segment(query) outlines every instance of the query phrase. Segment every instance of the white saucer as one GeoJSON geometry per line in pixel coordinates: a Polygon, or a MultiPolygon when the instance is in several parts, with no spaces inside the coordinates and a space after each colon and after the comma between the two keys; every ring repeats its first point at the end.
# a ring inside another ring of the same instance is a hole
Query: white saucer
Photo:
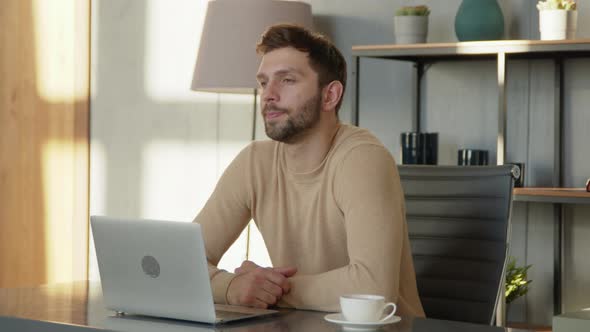
{"type": "Polygon", "coordinates": [[[341,325],[345,330],[367,331],[374,330],[382,326],[399,322],[402,319],[398,316],[393,316],[387,320],[380,322],[351,322],[346,320],[341,313],[335,313],[333,314],[329,314],[324,317],[325,320],[334,323],[341,325]]]}

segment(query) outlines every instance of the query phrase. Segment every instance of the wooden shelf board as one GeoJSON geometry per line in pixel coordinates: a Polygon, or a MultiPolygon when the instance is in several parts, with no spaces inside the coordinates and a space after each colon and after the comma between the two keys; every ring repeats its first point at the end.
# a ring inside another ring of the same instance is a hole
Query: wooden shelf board
{"type": "Polygon", "coordinates": [[[590,39],[576,39],[572,40],[542,41],[538,40],[504,40],[465,42],[443,43],[403,44],[375,45],[358,45],[352,47],[352,54],[356,56],[394,59],[415,61],[420,60],[431,59],[478,58],[494,57],[499,53],[504,53],[508,56],[513,57],[531,58],[553,56],[560,56],[564,54],[586,56],[590,56],[590,39]]]}
{"type": "Polygon", "coordinates": [[[590,204],[590,192],[587,192],[585,188],[542,188],[530,187],[528,188],[515,188],[513,192],[515,202],[516,201],[540,202],[559,203],[586,204],[590,204]]]}

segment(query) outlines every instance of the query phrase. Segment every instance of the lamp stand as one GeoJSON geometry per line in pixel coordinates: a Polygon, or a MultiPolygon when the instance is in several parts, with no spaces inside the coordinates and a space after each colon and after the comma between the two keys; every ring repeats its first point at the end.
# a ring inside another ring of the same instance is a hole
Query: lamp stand
{"type": "MultiPolygon", "coordinates": [[[[257,119],[257,89],[253,90],[254,97],[253,106],[252,125],[251,142],[255,141],[256,137],[257,119]]],[[[249,260],[250,252],[250,247],[251,225],[251,221],[250,221],[247,226],[247,233],[246,254],[246,260],[249,260]]]]}

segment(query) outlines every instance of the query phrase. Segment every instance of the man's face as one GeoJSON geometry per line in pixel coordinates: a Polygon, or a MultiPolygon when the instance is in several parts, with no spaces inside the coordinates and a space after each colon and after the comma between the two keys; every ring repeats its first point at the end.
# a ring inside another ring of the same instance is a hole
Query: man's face
{"type": "Polygon", "coordinates": [[[273,50],[264,55],[257,75],[261,97],[261,109],[265,124],[266,134],[273,140],[290,143],[295,142],[318,123],[321,110],[321,95],[318,83],[318,75],[309,64],[307,54],[290,47],[273,50]]]}

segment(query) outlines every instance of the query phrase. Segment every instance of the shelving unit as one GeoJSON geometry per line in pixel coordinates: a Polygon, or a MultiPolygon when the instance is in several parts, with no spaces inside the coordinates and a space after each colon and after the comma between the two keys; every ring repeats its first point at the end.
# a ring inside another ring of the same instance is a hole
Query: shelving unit
{"type": "Polygon", "coordinates": [[[413,113],[413,131],[422,131],[421,118],[422,79],[426,66],[436,62],[453,61],[496,60],[498,97],[497,164],[504,164],[506,153],[507,104],[506,87],[507,64],[509,60],[522,59],[552,59],[555,64],[555,92],[557,96],[554,108],[554,126],[555,132],[553,170],[552,182],[555,188],[517,188],[514,192],[514,201],[546,203],[555,204],[554,257],[554,311],[557,315],[562,312],[563,244],[564,213],[562,204],[590,204],[590,194],[577,189],[561,188],[563,181],[563,111],[564,95],[563,90],[564,78],[563,61],[570,58],[590,57],[590,39],[580,39],[576,40],[545,41],[535,40],[512,40],[448,43],[433,43],[402,45],[361,45],[352,47],[352,56],[353,76],[351,80],[352,100],[352,123],[359,125],[360,59],[365,58],[387,59],[414,63],[416,79],[415,94],[416,98],[413,113]]]}
{"type": "Polygon", "coordinates": [[[515,188],[513,192],[513,201],[537,203],[552,203],[555,207],[555,215],[556,223],[554,226],[554,314],[561,314],[563,310],[562,305],[562,288],[564,251],[564,222],[565,218],[563,204],[590,204],[590,192],[586,192],[586,188],[536,188],[531,187],[527,188],[515,188]]]}
{"type": "Polygon", "coordinates": [[[554,59],[556,66],[556,93],[559,93],[559,105],[556,105],[556,128],[561,129],[561,112],[563,104],[563,59],[578,57],[590,57],[590,39],[581,39],[577,40],[548,41],[530,40],[513,40],[451,43],[434,43],[399,45],[365,45],[352,47],[353,69],[352,92],[352,123],[359,125],[359,96],[360,58],[374,58],[413,62],[416,69],[416,107],[414,111],[413,122],[413,131],[421,131],[421,86],[425,65],[443,61],[492,60],[496,60],[497,68],[498,98],[499,102],[498,116],[497,163],[502,165],[505,159],[506,135],[506,116],[507,112],[506,95],[506,84],[507,61],[515,59],[554,59]]]}

